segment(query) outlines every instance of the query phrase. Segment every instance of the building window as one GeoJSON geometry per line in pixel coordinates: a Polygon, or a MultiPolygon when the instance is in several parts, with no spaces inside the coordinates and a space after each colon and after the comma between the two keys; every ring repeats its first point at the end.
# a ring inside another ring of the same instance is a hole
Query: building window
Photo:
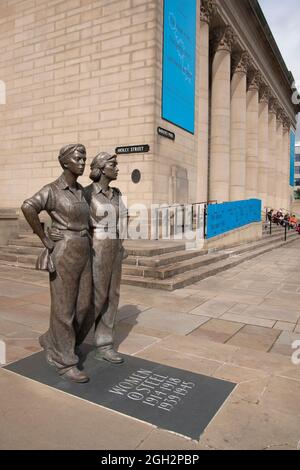
{"type": "Polygon", "coordinates": [[[300,175],[300,167],[299,166],[295,166],[295,174],[300,175]]]}
{"type": "Polygon", "coordinates": [[[295,186],[300,186],[300,178],[296,178],[295,181],[295,186]]]}
{"type": "Polygon", "coordinates": [[[300,154],[296,154],[295,157],[295,162],[300,162],[300,154]]]}

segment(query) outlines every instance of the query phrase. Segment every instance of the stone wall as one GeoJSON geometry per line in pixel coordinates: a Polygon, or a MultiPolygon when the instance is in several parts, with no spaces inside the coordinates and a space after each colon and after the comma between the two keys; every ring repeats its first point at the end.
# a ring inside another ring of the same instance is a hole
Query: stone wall
{"type": "Polygon", "coordinates": [[[205,240],[204,247],[208,249],[212,249],[214,248],[219,249],[231,247],[254,241],[260,240],[262,237],[262,226],[261,222],[257,222],[242,227],[225,233],[213,238],[205,240]]]}
{"type": "MultiPolygon", "coordinates": [[[[195,134],[193,135],[182,129],[168,122],[164,121],[161,117],[162,95],[162,59],[163,37],[163,0],[158,0],[157,30],[156,73],[156,101],[155,112],[156,126],[160,126],[175,133],[176,137],[175,142],[155,134],[155,167],[154,165],[155,196],[157,203],[190,202],[196,202],[197,198],[196,194],[197,174],[198,144],[199,129],[198,114],[199,88],[199,77],[196,73],[195,96],[195,134]],[[181,191],[176,191],[176,181],[174,181],[174,174],[177,171],[181,173],[186,172],[188,181],[188,201],[182,199],[181,191]]],[[[197,59],[199,55],[200,40],[199,42],[200,29],[199,14],[200,2],[197,2],[197,28],[196,71],[197,69],[197,59]]]]}
{"type": "MultiPolygon", "coordinates": [[[[152,201],[154,132],[155,80],[155,60],[157,1],[147,0],[2,0],[0,6],[0,79],[6,83],[7,93],[7,104],[0,107],[0,135],[2,142],[2,149],[0,181],[0,207],[18,207],[25,198],[59,175],[61,170],[57,161],[58,149],[65,144],[79,141],[86,145],[89,159],[101,150],[114,151],[116,146],[148,143],[152,152],[142,155],[120,155],[120,173],[118,184],[121,190],[129,196],[129,202],[142,200],[148,202],[152,201]],[[131,181],[131,171],[136,168],[140,169],[142,177],[141,183],[134,185],[131,181]]],[[[81,183],[88,184],[88,167],[81,183]]]]}

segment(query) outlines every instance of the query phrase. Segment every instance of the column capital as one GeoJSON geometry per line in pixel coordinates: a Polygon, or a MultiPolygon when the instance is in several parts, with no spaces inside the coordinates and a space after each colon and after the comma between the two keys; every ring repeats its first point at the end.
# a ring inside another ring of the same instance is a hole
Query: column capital
{"type": "Polygon", "coordinates": [[[244,51],[239,53],[233,54],[232,59],[232,73],[240,73],[247,74],[248,69],[250,65],[250,57],[247,51],[244,51]]]}
{"type": "Polygon", "coordinates": [[[278,105],[277,113],[276,117],[278,121],[282,124],[284,123],[284,118],[285,114],[283,108],[282,109],[280,105],[278,105]]]}
{"type": "Polygon", "coordinates": [[[270,104],[269,103],[269,102],[271,95],[271,91],[269,86],[267,85],[262,81],[259,90],[259,99],[260,103],[270,104]]]}
{"type": "Polygon", "coordinates": [[[227,25],[227,26],[217,28],[213,31],[212,40],[212,44],[215,51],[219,51],[224,50],[230,53],[231,53],[232,47],[234,41],[235,35],[233,30],[231,26],[227,25]]]}
{"type": "Polygon", "coordinates": [[[200,9],[200,21],[210,24],[211,19],[216,10],[216,5],[214,1],[215,0],[201,0],[200,9]]]}
{"type": "Polygon", "coordinates": [[[278,100],[272,95],[269,100],[269,113],[271,114],[275,114],[276,118],[279,106],[278,100]]]}
{"type": "Polygon", "coordinates": [[[249,74],[248,79],[248,89],[249,91],[254,90],[259,91],[262,81],[262,76],[260,72],[256,70],[254,70],[249,74]]]}
{"type": "Polygon", "coordinates": [[[283,121],[283,131],[285,132],[289,132],[291,127],[291,121],[285,113],[284,112],[283,121]]]}

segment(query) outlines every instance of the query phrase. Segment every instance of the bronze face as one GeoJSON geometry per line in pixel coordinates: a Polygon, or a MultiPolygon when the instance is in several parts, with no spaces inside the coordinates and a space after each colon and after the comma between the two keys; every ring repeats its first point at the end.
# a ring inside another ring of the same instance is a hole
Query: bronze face
{"type": "Polygon", "coordinates": [[[68,158],[65,164],[65,169],[67,169],[72,173],[75,175],[79,176],[83,175],[85,167],[86,161],[86,154],[81,152],[77,150],[74,151],[68,158]]]}
{"type": "Polygon", "coordinates": [[[119,169],[118,167],[118,163],[116,158],[115,158],[108,161],[107,162],[102,170],[103,174],[108,178],[111,180],[116,180],[118,176],[119,169]]]}

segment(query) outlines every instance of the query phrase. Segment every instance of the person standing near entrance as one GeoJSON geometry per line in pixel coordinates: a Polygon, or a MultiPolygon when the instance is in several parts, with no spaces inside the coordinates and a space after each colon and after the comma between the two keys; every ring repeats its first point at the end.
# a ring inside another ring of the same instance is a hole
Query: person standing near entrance
{"type": "Polygon", "coordinates": [[[77,367],[79,360],[75,350],[83,341],[93,324],[93,320],[90,309],[92,286],[91,255],[91,246],[89,230],[89,207],[84,197],[83,188],[76,181],[84,172],[86,161],[86,151],[84,146],[80,144],[71,144],[61,148],[58,159],[63,169],[62,175],[55,181],[47,185],[30,198],[24,201],[22,208],[23,214],[33,230],[40,238],[45,248],[37,263],[38,268],[48,269],[50,277],[51,306],[50,325],[49,330],[39,338],[41,346],[45,349],[47,362],[56,368],[61,376],[75,382],[82,383],[89,381],[89,377],[77,367]],[[45,234],[38,215],[44,209],[52,219],[51,231],[45,234]]]}
{"type": "Polygon", "coordinates": [[[119,231],[120,224],[127,216],[127,211],[122,201],[120,190],[110,186],[111,181],[116,180],[118,175],[117,157],[101,151],[92,161],[90,178],[94,182],[85,189],[85,195],[90,207],[91,224],[93,232],[92,266],[93,276],[93,310],[95,317],[95,343],[97,348],[95,358],[101,360],[105,360],[117,364],[124,362],[122,356],[115,351],[114,344],[114,330],[119,301],[122,263],[122,259],[126,257],[119,231]]]}

